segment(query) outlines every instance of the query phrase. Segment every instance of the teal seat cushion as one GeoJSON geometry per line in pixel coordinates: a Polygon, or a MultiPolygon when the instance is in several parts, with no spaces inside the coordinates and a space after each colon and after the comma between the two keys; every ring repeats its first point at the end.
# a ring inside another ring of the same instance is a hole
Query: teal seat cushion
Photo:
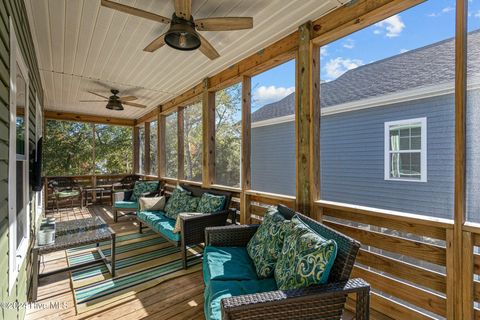
{"type": "Polygon", "coordinates": [[[160,211],[142,211],[137,213],[137,218],[149,225],[153,230],[161,234],[169,239],[173,241],[180,241],[180,233],[175,233],[173,232],[175,225],[176,221],[165,216],[164,212],[160,211]]]}
{"type": "Polygon", "coordinates": [[[114,204],[115,209],[116,208],[127,209],[138,209],[138,203],[135,201],[116,201],[114,204]]]}
{"type": "Polygon", "coordinates": [[[203,271],[204,281],[206,285],[212,280],[257,280],[257,277],[254,264],[250,258],[245,247],[220,247],[206,246],[203,255],[203,271]]]}
{"type": "Polygon", "coordinates": [[[247,244],[247,251],[254,263],[258,277],[261,278],[273,277],[275,266],[282,250],[285,234],[289,221],[284,218],[276,208],[268,210],[263,219],[262,223],[254,235],[247,244]]]}
{"type": "Polygon", "coordinates": [[[330,271],[336,257],[337,251],[337,243],[333,240],[324,238],[314,231],[297,216],[294,216],[288,225],[282,250],[275,266],[274,276],[280,290],[286,290],[300,288],[327,283],[330,271]]]}
{"type": "Polygon", "coordinates": [[[226,196],[224,196],[214,195],[206,192],[202,194],[199,201],[197,210],[198,212],[207,213],[213,213],[221,211],[224,209],[226,198],[226,196]]]}
{"type": "Polygon", "coordinates": [[[140,181],[136,181],[133,190],[133,192],[130,199],[132,201],[138,201],[138,200],[142,195],[155,192],[158,191],[159,187],[159,181],[151,181],[144,180],[140,181]]]}
{"type": "Polygon", "coordinates": [[[55,195],[59,198],[66,198],[77,197],[80,195],[80,191],[78,190],[65,190],[61,191],[55,192],[55,195]]]}
{"type": "Polygon", "coordinates": [[[221,300],[228,297],[272,291],[277,291],[277,286],[275,280],[272,278],[266,278],[268,279],[236,281],[211,281],[209,285],[206,287],[204,296],[205,302],[204,307],[205,319],[210,320],[221,320],[221,300]]]}

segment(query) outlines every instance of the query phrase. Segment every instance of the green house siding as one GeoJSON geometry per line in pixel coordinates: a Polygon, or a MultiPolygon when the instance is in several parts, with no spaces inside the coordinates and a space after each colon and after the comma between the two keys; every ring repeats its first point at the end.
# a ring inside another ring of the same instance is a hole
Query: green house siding
{"type": "MultiPolygon", "coordinates": [[[[35,150],[35,138],[36,96],[41,103],[43,99],[43,91],[32,38],[30,33],[26,10],[23,1],[13,0],[1,0],[0,5],[0,302],[26,302],[28,289],[30,285],[30,274],[31,268],[30,255],[28,255],[10,295],[8,288],[8,278],[9,266],[7,256],[9,255],[8,248],[8,173],[9,129],[9,89],[10,75],[9,71],[10,59],[10,36],[9,17],[11,17],[18,40],[20,49],[29,71],[29,146],[30,150],[35,150]]],[[[25,309],[0,309],[0,319],[23,319],[25,315],[25,309]]],[[[33,231],[36,225],[33,212],[35,206],[31,205],[30,222],[33,231]]],[[[30,195],[32,205],[34,196],[33,192],[30,195]]]]}

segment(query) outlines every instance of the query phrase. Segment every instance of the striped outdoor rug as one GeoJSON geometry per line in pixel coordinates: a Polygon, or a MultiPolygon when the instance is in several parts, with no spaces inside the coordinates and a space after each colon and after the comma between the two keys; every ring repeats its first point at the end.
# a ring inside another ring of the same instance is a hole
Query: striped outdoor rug
{"type": "MultiPolygon", "coordinates": [[[[154,232],[150,230],[141,234],[137,233],[121,234],[117,235],[116,252],[116,275],[113,279],[104,264],[95,265],[82,270],[71,272],[71,282],[74,294],[77,313],[80,313],[105,306],[149,288],[167,280],[201,270],[201,247],[195,247],[189,250],[188,257],[189,269],[183,270],[180,248],[176,247],[154,232]]],[[[70,266],[100,258],[95,245],[89,245],[67,250],[67,259],[70,266]]],[[[101,242],[100,247],[101,251],[107,258],[111,255],[110,242],[101,242]]]]}

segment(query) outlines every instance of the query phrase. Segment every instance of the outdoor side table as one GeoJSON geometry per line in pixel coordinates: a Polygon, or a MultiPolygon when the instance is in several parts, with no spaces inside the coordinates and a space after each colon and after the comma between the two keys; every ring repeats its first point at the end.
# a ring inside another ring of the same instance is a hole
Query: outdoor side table
{"type": "Polygon", "coordinates": [[[89,188],[84,188],[83,190],[81,207],[83,208],[85,201],[85,206],[88,206],[88,195],[90,194],[92,198],[92,202],[93,202],[94,196],[98,191],[100,194],[101,203],[103,203],[103,195],[106,190],[104,187],[91,187],[89,188]]]}
{"type": "Polygon", "coordinates": [[[104,262],[112,277],[115,277],[115,246],[116,238],[115,231],[100,217],[89,218],[60,222],[56,223],[56,229],[55,242],[50,245],[39,246],[37,238],[35,244],[32,250],[33,273],[32,294],[32,301],[37,301],[38,281],[40,277],[45,277],[53,274],[80,269],[84,267],[104,262]],[[65,250],[89,244],[96,244],[96,249],[101,258],[99,259],[80,264],[59,269],[44,273],[39,273],[40,259],[41,255],[57,251],[65,250]],[[111,255],[109,260],[100,249],[99,244],[104,241],[110,241],[111,249],[111,255]]]}

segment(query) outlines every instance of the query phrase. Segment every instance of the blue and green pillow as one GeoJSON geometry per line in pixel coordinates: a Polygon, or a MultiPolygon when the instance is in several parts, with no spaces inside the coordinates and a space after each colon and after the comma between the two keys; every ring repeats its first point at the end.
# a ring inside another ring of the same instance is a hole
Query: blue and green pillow
{"type": "Polygon", "coordinates": [[[144,180],[140,181],[136,181],[133,190],[133,192],[130,198],[130,201],[136,201],[145,194],[152,193],[158,191],[159,187],[159,182],[157,181],[147,181],[144,180]]]}
{"type": "Polygon", "coordinates": [[[200,198],[192,196],[190,192],[180,187],[178,187],[173,190],[173,192],[171,196],[168,200],[164,210],[166,216],[172,219],[176,219],[179,213],[186,212],[196,212],[200,198]]]}
{"type": "Polygon", "coordinates": [[[289,221],[284,218],[278,211],[277,209],[269,209],[265,215],[262,223],[247,245],[247,251],[249,255],[254,263],[257,275],[260,278],[267,278],[273,276],[276,263],[282,250],[285,235],[289,221]]]}
{"type": "Polygon", "coordinates": [[[294,289],[326,283],[337,254],[337,245],[335,241],[325,239],[315,232],[297,216],[294,216],[287,228],[282,250],[275,267],[274,275],[279,289],[284,290],[294,289]]]}
{"type": "Polygon", "coordinates": [[[226,196],[212,195],[214,194],[207,193],[203,193],[198,204],[197,212],[208,213],[214,213],[223,210],[224,206],[225,206],[226,196]]]}

